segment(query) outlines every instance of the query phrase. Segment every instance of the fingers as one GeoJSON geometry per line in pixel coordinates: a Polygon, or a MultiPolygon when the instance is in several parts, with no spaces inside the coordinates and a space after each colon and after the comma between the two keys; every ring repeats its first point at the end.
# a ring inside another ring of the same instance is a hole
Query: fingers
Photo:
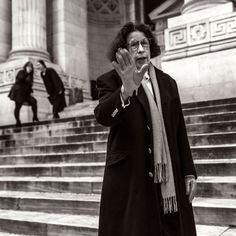
{"type": "Polygon", "coordinates": [[[138,70],[136,69],[134,73],[134,81],[137,86],[138,86],[140,85],[144,75],[148,69],[149,68],[149,64],[145,64],[140,68],[142,69],[138,70]]]}
{"type": "Polygon", "coordinates": [[[192,201],[194,198],[195,197],[197,184],[195,180],[192,180],[190,183],[190,191],[189,198],[189,202],[192,203],[192,201]]]}
{"type": "Polygon", "coordinates": [[[149,64],[144,64],[138,72],[138,74],[139,72],[142,79],[144,75],[145,74],[149,67],[149,64]]]}
{"type": "Polygon", "coordinates": [[[190,191],[190,184],[189,179],[186,179],[185,181],[186,191],[186,195],[189,195],[190,191]]]}
{"type": "Polygon", "coordinates": [[[194,197],[196,193],[197,184],[195,179],[193,178],[188,178],[185,180],[186,190],[186,195],[188,195],[189,203],[191,203],[194,198],[194,197]]]}
{"type": "Polygon", "coordinates": [[[122,74],[122,70],[120,64],[116,63],[118,62],[112,61],[112,65],[120,77],[123,78],[122,74]]]}
{"type": "Polygon", "coordinates": [[[116,58],[118,63],[120,64],[121,70],[125,70],[126,68],[127,67],[131,67],[129,66],[133,65],[132,59],[129,52],[128,53],[127,49],[122,49],[120,47],[116,53],[116,58]]]}

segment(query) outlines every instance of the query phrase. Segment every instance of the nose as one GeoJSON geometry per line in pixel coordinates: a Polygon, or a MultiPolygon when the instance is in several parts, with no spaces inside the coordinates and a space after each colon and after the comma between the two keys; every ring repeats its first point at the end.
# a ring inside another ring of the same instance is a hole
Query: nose
{"type": "Polygon", "coordinates": [[[142,45],[140,41],[138,47],[138,52],[143,52],[144,51],[144,47],[142,45]]]}

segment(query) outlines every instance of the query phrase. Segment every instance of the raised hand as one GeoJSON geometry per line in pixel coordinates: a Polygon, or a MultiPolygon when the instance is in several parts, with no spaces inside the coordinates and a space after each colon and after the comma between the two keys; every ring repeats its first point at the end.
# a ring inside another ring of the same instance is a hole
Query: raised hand
{"type": "Polygon", "coordinates": [[[128,95],[128,96],[132,96],[133,92],[138,89],[140,85],[144,75],[148,69],[149,68],[149,64],[145,64],[138,70],[135,64],[135,63],[127,49],[119,49],[116,55],[117,62],[113,61],[112,64],[114,68],[117,72],[121,78],[124,88],[124,93],[128,95]]]}

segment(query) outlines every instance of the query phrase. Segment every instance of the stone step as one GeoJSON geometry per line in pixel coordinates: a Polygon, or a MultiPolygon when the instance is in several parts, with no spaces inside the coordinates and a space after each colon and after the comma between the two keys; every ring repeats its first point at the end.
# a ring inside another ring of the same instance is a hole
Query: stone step
{"type": "Polygon", "coordinates": [[[232,98],[221,99],[215,100],[211,100],[205,101],[207,100],[202,101],[186,103],[183,103],[182,106],[183,109],[190,108],[194,108],[210,106],[221,105],[236,103],[236,98],[234,97],[232,98]]]}
{"type": "Polygon", "coordinates": [[[197,232],[197,236],[235,236],[236,234],[236,229],[235,227],[225,226],[209,225],[205,225],[197,224],[196,227],[197,232]]]}
{"type": "Polygon", "coordinates": [[[199,124],[213,122],[233,121],[234,121],[236,116],[236,112],[225,112],[223,113],[217,113],[207,114],[193,115],[189,116],[185,115],[185,121],[187,125],[190,124],[199,124]]]}
{"type": "Polygon", "coordinates": [[[30,192],[8,191],[0,191],[0,209],[6,210],[29,211],[33,211],[50,213],[69,214],[76,215],[74,214],[94,215],[99,215],[100,198],[100,194],[82,194],[64,193],[30,192]]]}
{"type": "MultiPolygon", "coordinates": [[[[6,232],[2,232],[0,231],[0,236],[30,236],[30,235],[26,235],[24,234],[24,235],[23,234],[12,234],[12,233],[6,233],[6,232]]],[[[31,235],[32,236],[32,235],[31,235]]]]}
{"type": "MultiPolygon", "coordinates": [[[[98,100],[94,100],[96,101],[85,101],[81,103],[77,103],[73,105],[71,105],[67,107],[60,113],[60,117],[70,117],[74,116],[89,115],[94,113],[94,109],[97,105],[98,104],[98,100]]],[[[52,115],[48,116],[51,117],[52,115]]]]}
{"type": "Polygon", "coordinates": [[[231,132],[236,131],[236,120],[232,120],[234,121],[213,122],[205,123],[194,124],[190,124],[186,125],[187,131],[189,135],[194,134],[212,133],[229,132],[231,132]]]}
{"type": "Polygon", "coordinates": [[[204,224],[223,225],[227,225],[236,226],[236,199],[227,199],[207,198],[195,198],[193,202],[195,221],[198,224],[204,224]]]}
{"type": "Polygon", "coordinates": [[[38,131],[29,131],[23,132],[11,133],[0,135],[0,140],[4,141],[5,140],[15,140],[33,138],[51,137],[55,136],[64,135],[85,134],[88,133],[101,132],[108,131],[109,129],[100,125],[92,126],[86,126],[76,127],[78,126],[70,127],[65,127],[67,126],[66,123],[64,127],[51,128],[45,127],[46,128],[38,131]]]}
{"type": "Polygon", "coordinates": [[[194,115],[215,113],[219,113],[232,111],[236,111],[236,103],[232,103],[230,104],[222,104],[218,105],[206,106],[191,108],[184,108],[183,110],[183,114],[186,115],[194,115]]]}
{"type": "Polygon", "coordinates": [[[44,192],[73,193],[96,194],[101,192],[102,183],[103,177],[31,177],[19,177],[13,176],[15,177],[0,177],[0,191],[4,190],[5,191],[15,191],[38,192],[44,192]]]}
{"type": "Polygon", "coordinates": [[[236,176],[199,176],[197,182],[197,197],[204,197],[209,198],[213,196],[215,197],[213,198],[222,198],[235,199],[236,197],[236,176]]]}
{"type": "Polygon", "coordinates": [[[50,144],[33,146],[17,147],[12,147],[8,148],[0,149],[0,155],[8,155],[13,154],[11,155],[20,154],[42,154],[49,153],[74,152],[103,151],[106,149],[107,142],[105,141],[98,141],[94,142],[81,142],[73,143],[67,144],[69,143],[59,144],[50,144]]]}
{"type": "MultiPolygon", "coordinates": [[[[41,176],[64,177],[75,177],[79,175],[80,177],[85,176],[103,176],[105,163],[103,162],[93,162],[71,163],[67,163],[64,162],[60,163],[52,163],[28,164],[6,165],[0,165],[0,176],[41,176]]],[[[211,160],[195,160],[195,164],[197,172],[199,176],[233,176],[236,172],[236,159],[215,159],[211,160]]]]}
{"type": "Polygon", "coordinates": [[[196,160],[194,161],[198,176],[236,176],[236,159],[214,159],[210,160],[196,160]]]}
{"type": "Polygon", "coordinates": [[[89,215],[79,215],[57,214],[39,212],[25,211],[4,210],[0,210],[0,231],[11,233],[20,234],[24,234],[29,235],[33,232],[33,236],[43,236],[47,235],[58,236],[97,236],[98,221],[98,217],[89,215]]]}
{"type": "Polygon", "coordinates": [[[23,122],[22,127],[16,128],[15,125],[10,125],[0,126],[0,135],[7,134],[23,132],[27,132],[38,131],[46,130],[50,128],[52,129],[61,128],[65,127],[66,124],[68,128],[86,126],[93,126],[98,125],[97,121],[95,119],[94,115],[90,115],[88,116],[81,116],[65,118],[53,120],[47,120],[41,121],[34,123],[24,123],[23,122]]]}
{"type": "Polygon", "coordinates": [[[104,132],[98,132],[81,134],[65,135],[56,136],[50,137],[43,137],[22,139],[14,140],[8,140],[0,141],[0,148],[19,147],[40,145],[47,144],[60,144],[80,142],[97,141],[106,141],[108,136],[108,132],[106,131],[104,132]]]}
{"type": "Polygon", "coordinates": [[[9,155],[0,155],[0,165],[7,165],[26,164],[35,164],[56,163],[75,163],[82,162],[80,163],[87,162],[103,162],[105,161],[106,151],[99,151],[93,152],[79,152],[63,153],[65,152],[60,153],[32,154],[9,155]]]}
{"type": "Polygon", "coordinates": [[[214,133],[198,134],[194,134],[188,135],[189,142],[191,146],[197,146],[212,145],[216,145],[221,144],[219,145],[228,144],[236,144],[236,132],[223,132],[221,133],[214,133]]]}
{"type": "Polygon", "coordinates": [[[40,164],[8,165],[4,165],[0,166],[0,177],[9,176],[24,176],[45,177],[73,177],[80,176],[78,177],[95,176],[103,176],[104,172],[105,163],[103,162],[89,162],[87,163],[68,163],[46,164],[40,164]]]}
{"type": "Polygon", "coordinates": [[[224,145],[213,145],[195,146],[191,146],[191,150],[192,154],[194,160],[201,159],[231,159],[236,158],[236,144],[226,144],[224,145]]]}

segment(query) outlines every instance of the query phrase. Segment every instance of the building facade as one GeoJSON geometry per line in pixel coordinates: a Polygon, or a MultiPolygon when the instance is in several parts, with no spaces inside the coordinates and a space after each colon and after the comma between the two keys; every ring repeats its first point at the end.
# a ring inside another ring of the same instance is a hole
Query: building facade
{"type": "Polygon", "coordinates": [[[161,63],[162,69],[176,79],[179,86],[182,102],[190,102],[221,99],[235,97],[236,91],[236,69],[235,65],[236,55],[236,22],[235,1],[227,0],[168,0],[149,14],[155,23],[158,40],[164,48],[164,52],[161,59],[161,63]]]}
{"type": "MultiPolygon", "coordinates": [[[[182,102],[200,101],[234,97],[236,85],[236,68],[234,64],[236,53],[236,14],[233,0],[169,0],[163,1],[122,0],[0,0],[0,7],[0,87],[0,125],[15,123],[13,114],[14,104],[7,96],[11,87],[15,80],[16,73],[26,61],[30,60],[34,63],[39,59],[45,60],[48,65],[56,69],[62,78],[66,87],[66,96],[68,105],[79,101],[73,92],[82,88],[84,100],[92,99],[91,86],[99,75],[111,69],[111,65],[106,57],[107,49],[120,27],[127,21],[137,21],[142,22],[146,21],[147,13],[154,26],[153,32],[156,36],[158,43],[161,47],[162,55],[152,60],[154,64],[170,74],[178,82],[182,102]]],[[[51,109],[44,86],[37,70],[35,70],[34,89],[34,95],[38,101],[40,120],[45,119],[51,113],[51,109]]],[[[27,122],[32,120],[32,114],[29,107],[23,106],[21,112],[21,122],[27,122]]]]}

